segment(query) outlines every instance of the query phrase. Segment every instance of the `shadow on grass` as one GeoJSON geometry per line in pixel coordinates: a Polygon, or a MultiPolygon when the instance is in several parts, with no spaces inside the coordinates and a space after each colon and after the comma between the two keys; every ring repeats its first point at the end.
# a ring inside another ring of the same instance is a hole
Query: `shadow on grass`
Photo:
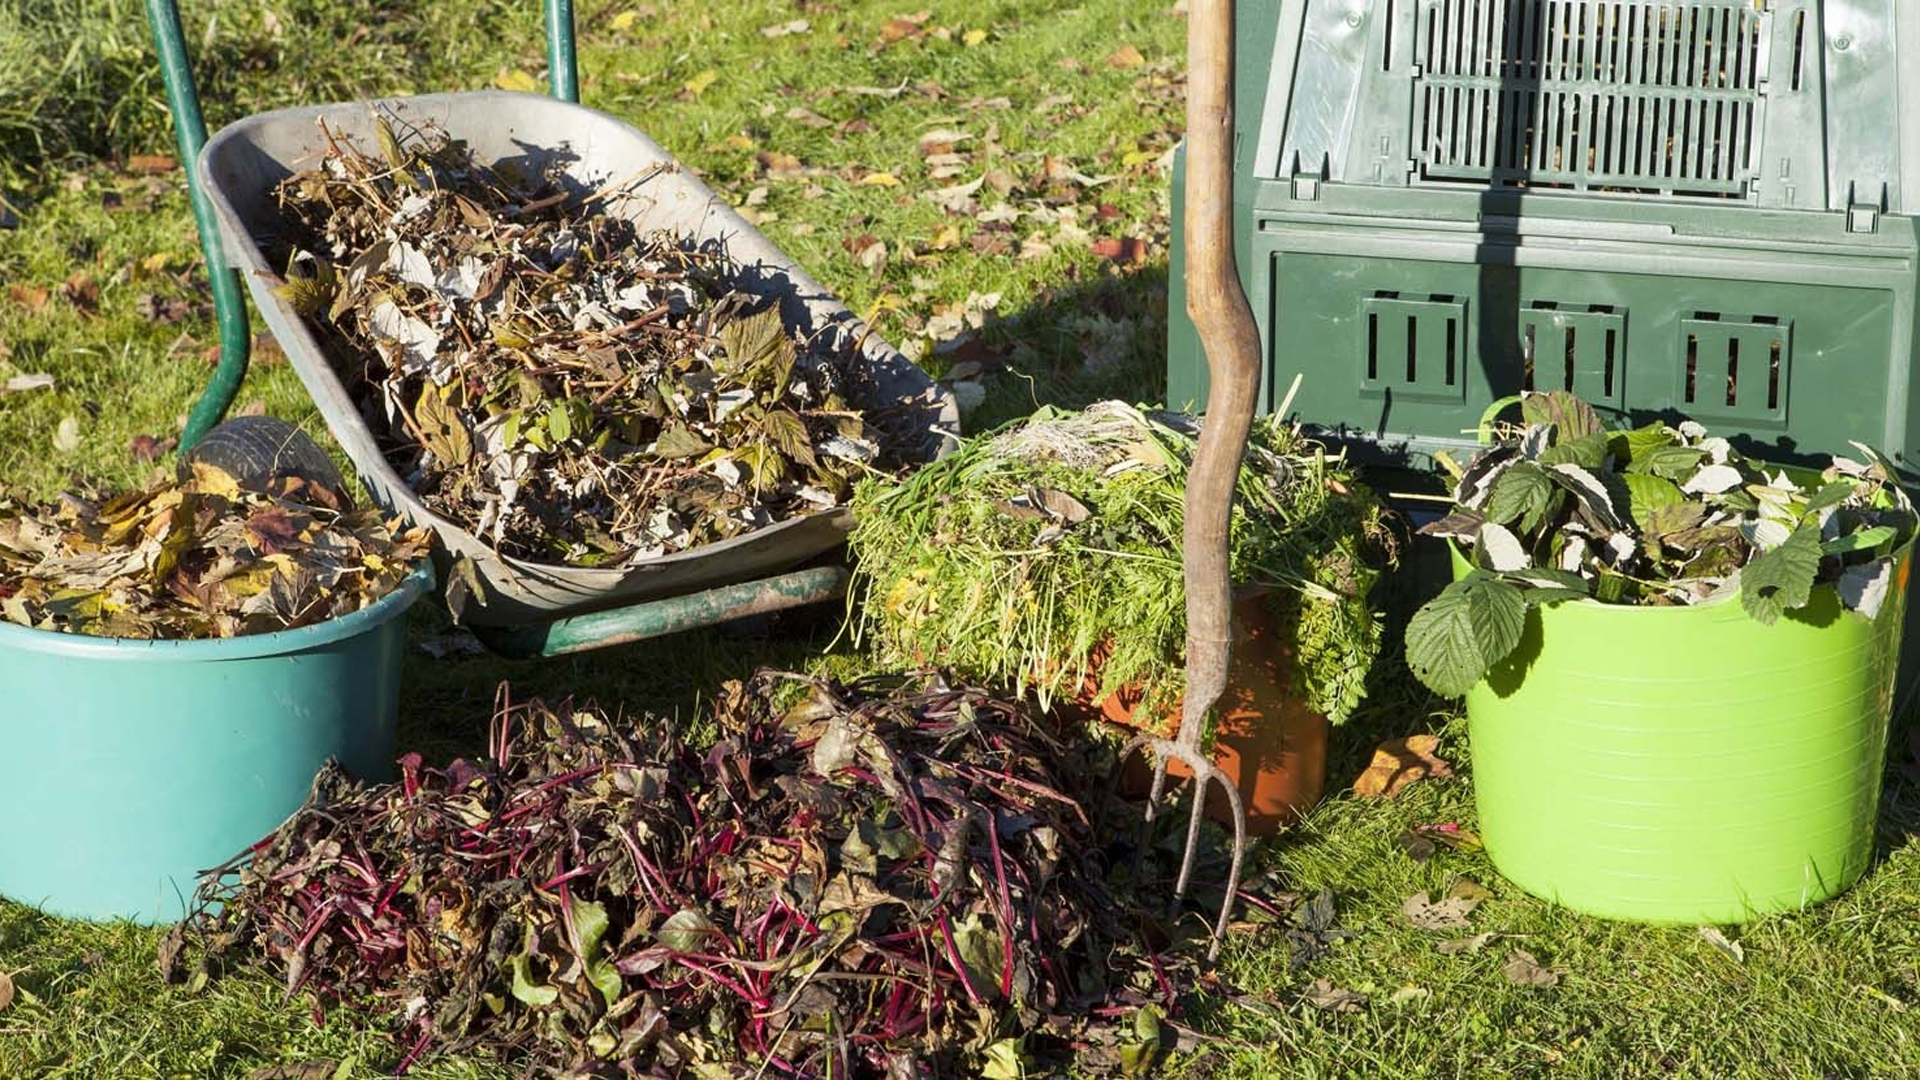
{"type": "Polygon", "coordinates": [[[421,643],[437,639],[449,628],[443,613],[423,608],[411,624],[398,738],[400,752],[418,751],[431,763],[484,752],[491,719],[501,692],[520,702],[536,697],[552,702],[570,697],[581,708],[592,707],[612,715],[688,726],[696,737],[707,720],[701,708],[728,680],[745,679],[761,666],[804,671],[834,646],[845,607],[836,601],[620,646],[544,660],[511,660],[488,654],[431,657],[421,643]]]}
{"type": "Polygon", "coordinates": [[[987,430],[1026,415],[1045,405],[1071,409],[1114,397],[1132,403],[1159,403],[1166,393],[1167,266],[1160,264],[1048,287],[1030,304],[1016,313],[992,319],[979,331],[978,342],[950,356],[935,356],[924,365],[939,374],[968,359],[976,359],[986,368],[987,399],[965,422],[969,433],[987,430]]]}

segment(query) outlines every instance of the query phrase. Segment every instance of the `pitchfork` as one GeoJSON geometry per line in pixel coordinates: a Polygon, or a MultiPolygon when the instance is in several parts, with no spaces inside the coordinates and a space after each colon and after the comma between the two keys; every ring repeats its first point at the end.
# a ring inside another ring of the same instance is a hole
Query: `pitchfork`
{"type": "Polygon", "coordinates": [[[1177,759],[1191,771],[1195,786],[1185,848],[1175,892],[1175,903],[1185,896],[1193,866],[1208,788],[1217,782],[1228,799],[1235,831],[1228,882],[1207,958],[1216,959],[1239,885],[1246,839],[1245,810],[1237,788],[1202,748],[1207,717],[1225,688],[1231,647],[1231,593],[1228,538],[1233,495],[1252,422],[1259,381],[1259,335],[1236,270],[1233,230],[1233,0],[1191,0],[1189,16],[1185,234],[1187,303],[1207,358],[1210,386],[1205,419],[1186,485],[1183,539],[1187,618],[1186,687],[1180,728],[1175,739],[1143,734],[1123,747],[1121,759],[1143,749],[1153,758],[1151,793],[1144,815],[1150,825],[1166,784],[1169,763],[1177,759]]]}

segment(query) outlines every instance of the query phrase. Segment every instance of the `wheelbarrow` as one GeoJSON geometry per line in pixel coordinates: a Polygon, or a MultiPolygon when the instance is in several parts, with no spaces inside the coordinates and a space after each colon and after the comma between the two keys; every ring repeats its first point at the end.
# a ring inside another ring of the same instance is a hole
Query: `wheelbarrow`
{"type": "Polygon", "coordinates": [[[147,6],[213,289],[221,336],[221,357],[213,379],[191,412],[180,445],[186,454],[225,413],[244,375],[251,340],[244,294],[250,294],[335,438],[379,505],[437,533],[443,579],[457,560],[468,588],[454,611],[492,652],[510,656],[550,656],[624,643],[841,596],[848,578],[845,567],[823,557],[838,548],[851,522],[846,507],[790,518],[732,538],[618,568],[582,568],[536,563],[501,555],[480,537],[428,509],[391,466],[309,326],[274,288],[284,283],[268,259],[267,244],[281,230],[271,193],[278,181],[319,162],[327,131],[373,146],[376,110],[403,125],[435,128],[469,144],[480,160],[540,169],[553,162],[590,190],[611,178],[646,177],[610,212],[633,220],[640,233],[665,228],[701,240],[722,239],[740,270],[739,288],[776,302],[788,327],[855,351],[847,392],[857,408],[889,412],[924,437],[908,453],[928,461],[957,446],[958,410],[950,394],[882,339],[651,138],[611,116],[579,105],[571,0],[544,0],[552,96],[489,90],[425,95],[287,109],[245,117],[207,139],[174,0],[148,0],[147,6]]]}

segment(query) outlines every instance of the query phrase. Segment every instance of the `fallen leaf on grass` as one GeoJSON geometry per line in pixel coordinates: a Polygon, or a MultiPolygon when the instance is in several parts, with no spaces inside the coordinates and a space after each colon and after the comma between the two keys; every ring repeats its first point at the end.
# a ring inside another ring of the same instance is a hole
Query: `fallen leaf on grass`
{"type": "Polygon", "coordinates": [[[684,83],[682,89],[683,95],[688,98],[698,98],[718,80],[719,72],[715,69],[710,68],[702,70],[684,83]]]}
{"type": "Polygon", "coordinates": [[[1392,798],[1407,785],[1421,779],[1450,776],[1452,772],[1450,765],[1435,754],[1439,740],[1435,735],[1415,735],[1383,742],[1375,751],[1368,769],[1354,781],[1353,790],[1361,796],[1392,798]]]}
{"type": "Polygon", "coordinates": [[[127,159],[127,171],[154,174],[168,173],[176,169],[179,163],[173,156],[153,154],[134,154],[127,159]]]}
{"type": "Polygon", "coordinates": [[[1389,998],[1389,1004],[1397,1006],[1419,1001],[1424,1001],[1431,998],[1432,992],[1429,988],[1411,985],[1406,985],[1395,991],[1389,998]]]}
{"type": "Polygon", "coordinates": [[[1502,973],[1511,982],[1517,985],[1546,989],[1556,986],[1559,979],[1558,973],[1552,969],[1541,966],[1534,955],[1524,950],[1514,950],[1502,966],[1502,973]]]}
{"type": "Polygon", "coordinates": [[[1429,892],[1423,891],[1409,896],[1403,903],[1403,912],[1415,927],[1426,930],[1453,929],[1466,929],[1469,925],[1467,917],[1483,900],[1492,896],[1492,892],[1469,878],[1460,878],[1449,890],[1445,897],[1437,901],[1430,899],[1429,892]]]}
{"type": "Polygon", "coordinates": [[[775,38],[806,33],[811,28],[809,21],[805,19],[797,19],[786,22],[780,23],[761,28],[760,32],[763,37],[775,38]]]}
{"type": "Polygon", "coordinates": [[[20,393],[40,389],[51,389],[55,384],[54,377],[46,373],[26,373],[9,377],[0,387],[0,393],[20,393]]]}
{"type": "Polygon", "coordinates": [[[523,70],[515,69],[513,70],[501,70],[494,79],[494,86],[503,90],[523,92],[534,92],[537,88],[537,83],[531,74],[523,70]]]}
{"type": "Polygon", "coordinates": [[[1718,928],[1711,926],[1703,926],[1699,928],[1699,936],[1715,948],[1738,963],[1744,963],[1744,948],[1739,942],[1728,939],[1718,928]]]}
{"type": "Polygon", "coordinates": [[[1096,256],[1127,265],[1137,265],[1146,261],[1148,250],[1146,241],[1136,237],[1112,237],[1097,239],[1092,246],[1092,250],[1096,256]]]}
{"type": "Polygon", "coordinates": [[[82,272],[77,272],[62,285],[61,292],[72,306],[83,315],[92,316],[98,314],[100,298],[100,286],[82,272]]]}
{"type": "Polygon", "coordinates": [[[188,300],[178,297],[165,297],[154,294],[143,294],[136,300],[135,309],[141,319],[155,325],[169,325],[177,322],[184,318],[191,312],[192,306],[188,300]]]}
{"type": "Polygon", "coordinates": [[[1358,1012],[1369,1002],[1366,994],[1348,989],[1336,987],[1330,980],[1324,978],[1315,981],[1302,996],[1313,1007],[1336,1012],[1358,1012]]]}
{"type": "Polygon", "coordinates": [[[166,933],[158,950],[156,959],[158,973],[162,982],[167,985],[174,985],[182,981],[184,974],[183,956],[187,945],[185,923],[176,924],[166,933]]]}
{"type": "Polygon", "coordinates": [[[130,446],[131,454],[136,461],[142,463],[150,463],[170,452],[177,446],[177,439],[171,436],[160,438],[144,434],[134,436],[130,446]]]}
{"type": "Polygon", "coordinates": [[[1424,862],[1432,858],[1443,848],[1447,850],[1477,850],[1483,846],[1477,833],[1463,829],[1455,822],[1416,826],[1403,832],[1396,840],[1407,856],[1417,862],[1424,862]]]}
{"type": "Polygon", "coordinates": [[[1451,939],[1436,944],[1436,950],[1442,954],[1467,953],[1477,953],[1498,937],[1505,936],[1494,932],[1485,932],[1468,937],[1451,939]]]}
{"type": "Polygon", "coordinates": [[[1139,49],[1131,44],[1124,44],[1108,57],[1108,63],[1111,67],[1122,70],[1140,67],[1146,65],[1146,59],[1139,49]]]}
{"type": "Polygon", "coordinates": [[[1893,996],[1877,988],[1856,983],[1855,988],[1865,994],[1876,999],[1885,1005],[1896,1014],[1905,1014],[1910,1008],[1909,1003],[1893,996]]]}
{"type": "Polygon", "coordinates": [[[45,308],[51,296],[49,289],[35,286],[15,285],[8,288],[8,297],[10,302],[25,309],[28,313],[36,313],[45,308]]]}
{"type": "Polygon", "coordinates": [[[81,439],[78,418],[70,414],[65,416],[59,421],[52,442],[54,448],[61,452],[71,452],[79,447],[81,439]]]}
{"type": "Polygon", "coordinates": [[[0,971],[0,1012],[5,1011],[11,1004],[15,995],[15,989],[11,976],[4,971],[0,971]]]}

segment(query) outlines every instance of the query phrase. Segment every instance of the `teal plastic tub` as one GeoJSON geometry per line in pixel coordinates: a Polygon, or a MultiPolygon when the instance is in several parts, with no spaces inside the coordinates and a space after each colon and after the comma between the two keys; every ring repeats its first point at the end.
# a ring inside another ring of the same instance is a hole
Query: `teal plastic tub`
{"type": "Polygon", "coordinates": [[[383,779],[391,772],[407,608],[428,589],[432,572],[424,565],[387,596],[357,613],[296,630],[219,640],[148,642],[62,634],[0,623],[0,896],[67,918],[165,923],[180,919],[191,901],[199,872],[217,866],[267,834],[303,802],[322,763],[333,757],[358,776],[383,779]]]}
{"type": "Polygon", "coordinates": [[[1532,610],[1515,657],[1497,666],[1466,698],[1480,833],[1499,873],[1531,893],[1583,912],[1620,919],[1664,923],[1734,923],[1756,915],[1800,908],[1840,893],[1861,875],[1870,860],[1904,617],[1910,551],[1899,563],[1898,587],[1874,621],[1844,609],[1831,585],[1817,588],[1808,606],[1766,627],[1748,616],[1737,599],[1690,607],[1647,607],[1568,601],[1532,610]]]}

